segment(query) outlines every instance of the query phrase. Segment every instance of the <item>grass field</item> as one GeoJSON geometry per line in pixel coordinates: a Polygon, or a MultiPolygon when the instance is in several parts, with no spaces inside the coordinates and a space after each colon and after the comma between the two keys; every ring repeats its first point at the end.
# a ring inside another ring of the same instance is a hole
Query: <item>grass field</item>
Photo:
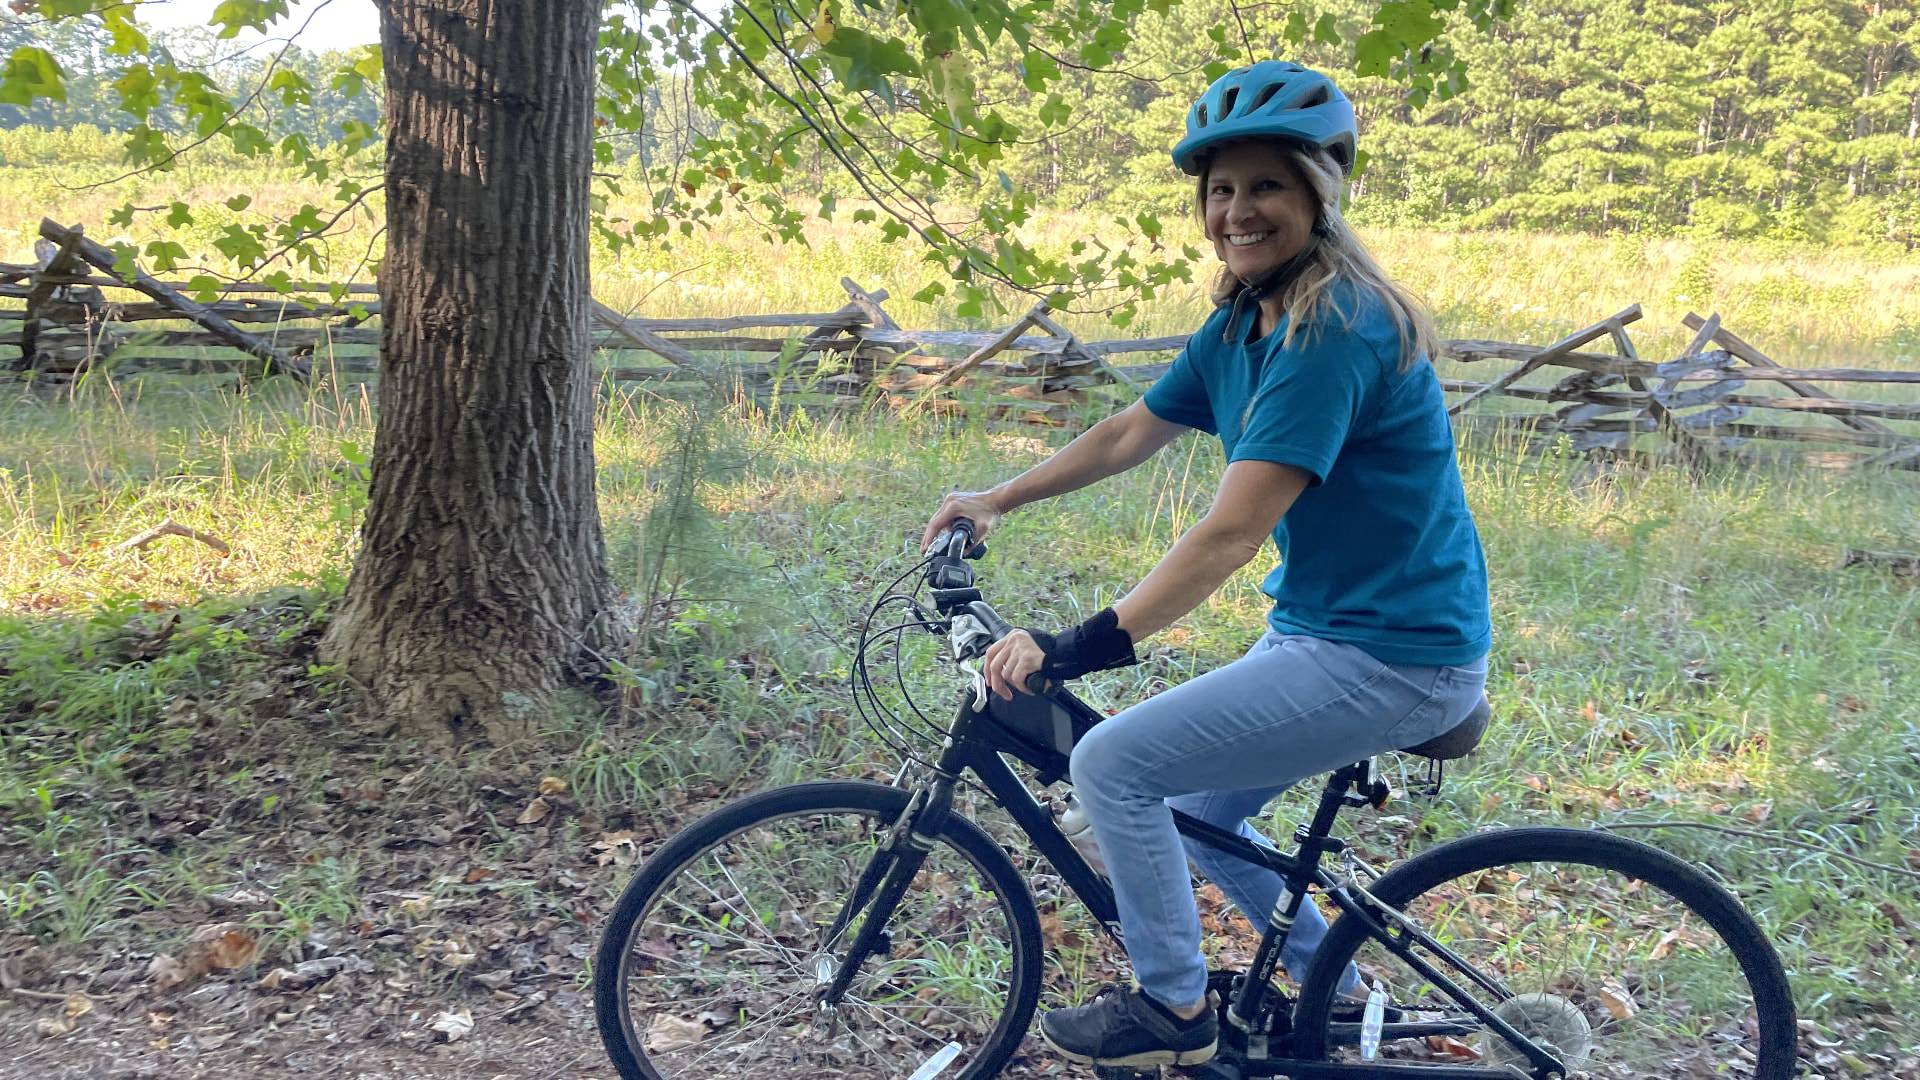
{"type": "MultiPolygon", "coordinates": [[[[1660,359],[1678,352],[1691,336],[1679,323],[1686,311],[1720,311],[1724,324],[1788,365],[1873,367],[1920,358],[1920,262],[1906,252],[1875,248],[1841,249],[1785,243],[1626,235],[1610,237],[1495,232],[1441,233],[1397,228],[1366,230],[1384,265],[1431,304],[1445,336],[1545,342],[1639,302],[1646,314],[1632,332],[1643,356],[1660,359]]],[[[720,228],[676,239],[673,248],[595,254],[595,295],[616,307],[655,317],[834,309],[846,301],[837,283],[844,274],[894,295],[887,308],[903,326],[960,326],[949,308],[916,304],[908,298],[942,273],[909,242],[882,243],[873,229],[850,222],[856,201],[843,199],[834,221],[813,220],[804,246],[768,243],[753,224],[735,218],[720,228]]],[[[220,268],[211,240],[229,223],[282,220],[306,201],[325,206],[332,190],[284,170],[193,158],[171,173],[115,181],[111,141],[78,133],[0,132],[0,261],[27,260],[41,216],[85,224],[95,239],[176,240],[194,257],[220,268]],[[113,230],[106,219],[123,204],[164,208],[177,200],[193,208],[196,221],[180,230],[167,230],[161,213],[142,213],[128,230],[113,230]],[[253,201],[244,211],[230,211],[223,203],[240,193],[253,201]]],[[[1067,318],[1068,324],[1086,340],[1185,333],[1205,315],[1205,300],[1198,284],[1171,289],[1122,331],[1092,313],[1067,318]]],[[[1115,244],[1129,240],[1111,212],[1061,209],[1039,217],[1022,234],[1047,252],[1096,235],[1115,244]]],[[[382,219],[377,195],[330,248],[338,274],[354,274],[382,219]]],[[[606,213],[616,219],[640,214],[646,193],[633,185],[606,213]]],[[[1171,245],[1199,244],[1199,228],[1190,221],[1170,221],[1166,238],[1171,245]]],[[[1203,247],[1198,283],[1211,273],[1212,257],[1203,247]]],[[[803,184],[792,195],[800,205],[814,205],[803,184]]],[[[371,178],[373,166],[362,162],[346,171],[371,178]]],[[[1354,206],[1355,221],[1368,219],[1365,205],[1354,206]]],[[[1184,207],[1158,207],[1178,219],[1184,207]]]]}
{"type": "MultiPolygon", "coordinates": [[[[1920,1005],[1920,948],[1910,927],[1920,825],[1920,596],[1910,575],[1838,564],[1843,547],[1910,548],[1919,505],[1908,477],[1739,470],[1690,481],[1677,471],[1599,470],[1576,458],[1521,459],[1499,445],[1467,445],[1462,459],[1493,569],[1496,642],[1490,691],[1500,719],[1487,751],[1431,806],[1413,806],[1410,830],[1372,826],[1370,841],[1389,852],[1493,823],[1679,821],[1737,826],[1756,837],[1662,828],[1653,839],[1710,865],[1748,900],[1781,943],[1807,1015],[1881,1053],[1912,1045],[1899,1019],[1920,1005]]],[[[278,751],[237,695],[322,617],[349,563],[354,492],[349,444],[368,445],[368,417],[269,393],[245,399],[8,403],[0,478],[0,660],[9,674],[0,697],[0,790],[15,855],[73,844],[93,854],[5,885],[13,919],[36,936],[80,948],[220,886],[220,848],[199,852],[192,868],[147,853],[100,858],[99,845],[133,840],[105,808],[149,803],[147,754],[221,762],[206,784],[244,800],[268,766],[315,784],[340,767],[313,748],[278,751]],[[166,516],[225,538],[231,558],[181,539],[123,554],[111,545],[166,516]]],[[[1030,463],[1065,436],[917,422],[842,425],[793,415],[737,414],[699,423],[700,513],[673,533],[670,616],[631,660],[629,710],[555,712],[550,738],[509,757],[570,781],[584,832],[617,820],[669,821],[691,791],[709,798],[776,782],[887,769],[885,754],[853,726],[840,682],[856,614],[941,490],[988,482],[1030,463]]],[[[999,537],[983,578],[1006,612],[1046,623],[1097,609],[1138,578],[1208,500],[1218,452],[1188,439],[1127,480],[1023,512],[999,537]]],[[[619,579],[636,594],[650,585],[648,552],[660,549],[658,502],[688,427],[675,408],[617,399],[601,415],[601,502],[619,579]]],[[[1251,570],[1158,641],[1145,667],[1091,681],[1096,702],[1123,705],[1154,679],[1181,679],[1235,654],[1259,625],[1262,607],[1251,570]]],[[[339,911],[358,910],[367,861],[342,863],[323,891],[339,911]]],[[[321,668],[299,677],[308,713],[345,693],[321,668]]],[[[281,883],[316,889],[301,868],[281,883]]],[[[1283,802],[1276,818],[1292,822],[1303,807],[1283,802]]],[[[492,843],[521,843],[503,821],[492,843]]]]}
{"type": "MultiPolygon", "coordinates": [[[[588,846],[628,828],[642,848],[711,799],[803,777],[884,773],[893,763],[853,722],[842,683],[857,613],[945,489],[991,482],[1033,462],[1072,433],[931,420],[856,421],[738,410],[699,417],[643,396],[607,396],[599,419],[600,498],[617,578],[633,594],[671,587],[646,649],[628,658],[626,706],[555,703],[537,742],[449,763],[351,737],[351,688],[312,656],[312,641],[349,568],[373,411],[364,395],[269,385],[242,400],[155,383],[94,384],[58,400],[6,391],[0,414],[0,905],[5,927],[78,970],[176,945],[189,929],[176,915],[245,880],[273,889],[278,907],[252,924],[268,948],[391,915],[401,857],[353,832],[299,831],[330,813],[430,824],[442,799],[487,808],[462,827],[464,857],[560,865],[493,899],[525,917],[591,918],[622,881],[588,846]],[[565,821],[534,836],[513,821],[533,778],[565,780],[565,821]],[[225,539],[230,557],[177,537],[131,553],[113,545],[167,517],[225,539]],[[668,526],[661,500],[688,457],[698,463],[697,512],[668,526]],[[193,814],[215,824],[180,842],[193,814]]],[[[1914,477],[1792,469],[1637,470],[1470,440],[1461,459],[1492,567],[1496,639],[1489,690],[1499,721],[1482,756],[1452,775],[1443,798],[1362,827],[1366,844],[1388,854],[1493,824],[1674,822],[1732,827],[1751,836],[1679,826],[1635,833],[1708,865],[1749,903],[1781,945],[1804,1016],[1845,1045],[1813,1065],[1819,1075],[1920,1075],[1909,1018],[1920,1009],[1920,580],[1885,566],[1841,567],[1844,548],[1913,550],[1920,527],[1914,477]]],[[[1384,261],[1432,302],[1448,335],[1544,341],[1638,300],[1647,306],[1642,354],[1679,348],[1681,312],[1710,309],[1784,363],[1909,367],[1920,348],[1920,265],[1856,253],[1721,248],[1667,239],[1374,233],[1384,261]]],[[[1190,438],[1126,479],[1022,512],[1000,535],[982,572],[989,594],[1007,614],[1049,623],[1095,610],[1135,582],[1209,501],[1219,452],[1190,438]]],[[[907,252],[834,227],[803,249],[711,238],[598,266],[598,293],[617,307],[655,288],[644,310],[655,315],[836,308],[842,273],[906,298],[927,273],[907,252]]],[[[1238,653],[1260,625],[1263,607],[1252,569],[1158,640],[1146,665],[1088,682],[1097,704],[1124,705],[1155,680],[1180,680],[1238,653]]],[[[1126,336],[1189,330],[1202,308],[1197,290],[1154,304],[1126,336]]],[[[953,325],[948,313],[890,302],[903,325],[953,325]]],[[[35,221],[41,209],[10,193],[3,221],[35,221]]],[[[208,202],[225,190],[206,177],[177,193],[208,202]]],[[[1046,226],[1055,238],[1095,226],[1063,215],[1046,226]]],[[[0,237],[0,258],[23,255],[25,232],[0,237]]],[[[473,889],[435,879],[433,896],[459,900],[473,889]]],[[[1288,826],[1303,812],[1297,796],[1273,808],[1288,826]]],[[[104,218],[105,201],[56,216],[104,218]]]]}

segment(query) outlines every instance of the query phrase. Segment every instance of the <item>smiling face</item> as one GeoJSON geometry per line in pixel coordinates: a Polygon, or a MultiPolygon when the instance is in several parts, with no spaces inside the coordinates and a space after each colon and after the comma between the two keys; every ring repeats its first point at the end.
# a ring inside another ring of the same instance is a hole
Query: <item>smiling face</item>
{"type": "Polygon", "coordinates": [[[1213,156],[1202,177],[1204,223],[1217,254],[1239,280],[1250,281],[1281,265],[1306,248],[1317,216],[1318,198],[1284,150],[1270,140],[1228,143],[1213,156]]]}

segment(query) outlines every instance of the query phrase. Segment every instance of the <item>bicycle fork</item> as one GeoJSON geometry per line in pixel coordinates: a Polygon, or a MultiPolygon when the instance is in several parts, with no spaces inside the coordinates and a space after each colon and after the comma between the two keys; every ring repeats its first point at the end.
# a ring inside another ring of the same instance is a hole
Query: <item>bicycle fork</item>
{"type": "Polygon", "coordinates": [[[950,774],[940,773],[931,785],[916,789],[887,838],[863,872],[846,904],[825,936],[823,947],[828,950],[855,917],[865,914],[860,929],[844,956],[828,973],[829,952],[823,951],[814,973],[821,985],[817,991],[819,1011],[828,1018],[834,1015],[851,982],[870,954],[889,949],[886,927],[903,895],[921,868],[944,827],[951,810],[956,779],[950,774]]]}

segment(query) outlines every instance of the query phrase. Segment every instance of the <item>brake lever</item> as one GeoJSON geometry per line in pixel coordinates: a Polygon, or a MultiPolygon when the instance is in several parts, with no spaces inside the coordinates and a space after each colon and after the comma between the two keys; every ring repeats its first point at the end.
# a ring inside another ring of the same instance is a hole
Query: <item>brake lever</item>
{"type": "Polygon", "coordinates": [[[984,713],[989,703],[989,694],[984,676],[973,663],[961,660],[958,664],[959,669],[971,677],[970,689],[972,696],[971,708],[974,713],[984,713]]]}

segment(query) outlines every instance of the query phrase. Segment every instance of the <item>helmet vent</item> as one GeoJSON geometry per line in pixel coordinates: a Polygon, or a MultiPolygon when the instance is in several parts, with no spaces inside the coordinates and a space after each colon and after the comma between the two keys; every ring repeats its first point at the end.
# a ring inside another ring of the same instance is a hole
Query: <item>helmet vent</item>
{"type": "Polygon", "coordinates": [[[1223,96],[1221,106],[1221,113],[1222,117],[1233,115],[1235,103],[1239,93],[1239,87],[1227,89],[1223,96]]]}
{"type": "Polygon", "coordinates": [[[1328,104],[1330,100],[1330,94],[1324,85],[1315,89],[1313,93],[1296,106],[1302,109],[1316,108],[1328,104]]]}
{"type": "Polygon", "coordinates": [[[1277,82],[1263,88],[1248,111],[1252,113],[1258,111],[1268,104],[1281,88],[1277,82]]]}

